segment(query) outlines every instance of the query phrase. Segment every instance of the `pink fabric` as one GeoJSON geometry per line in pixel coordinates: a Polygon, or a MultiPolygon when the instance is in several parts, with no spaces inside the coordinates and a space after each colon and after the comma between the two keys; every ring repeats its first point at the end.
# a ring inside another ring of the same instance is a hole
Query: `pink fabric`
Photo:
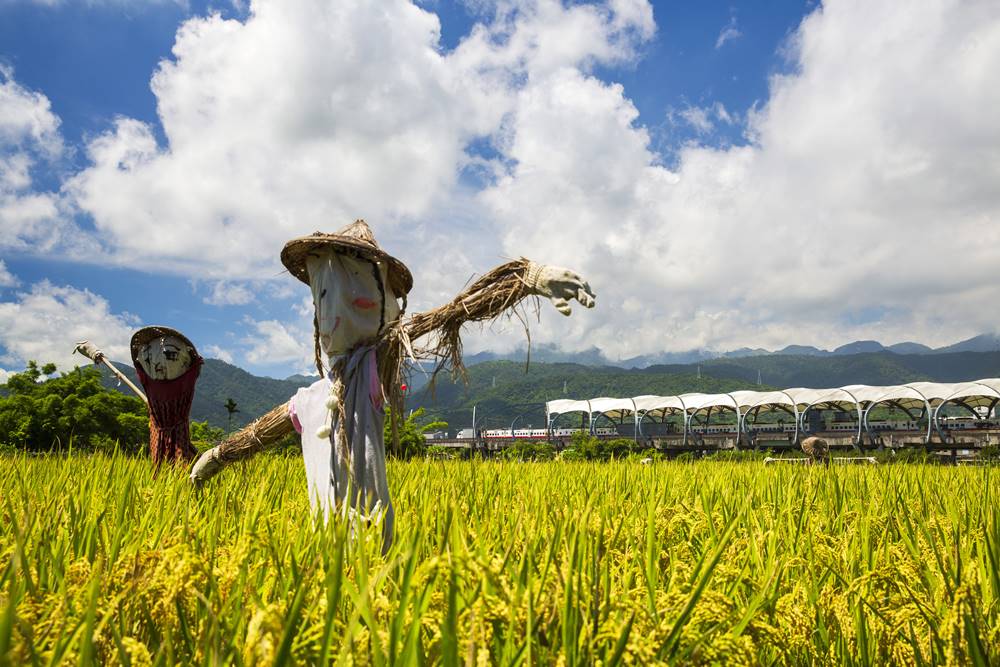
{"type": "Polygon", "coordinates": [[[383,394],[377,370],[377,364],[376,355],[373,351],[368,357],[370,383],[369,392],[372,404],[375,409],[381,409],[383,402],[383,394]]]}
{"type": "Polygon", "coordinates": [[[295,397],[293,396],[288,404],[288,414],[295,430],[298,434],[302,434],[303,428],[296,412],[295,403],[295,397]]]}

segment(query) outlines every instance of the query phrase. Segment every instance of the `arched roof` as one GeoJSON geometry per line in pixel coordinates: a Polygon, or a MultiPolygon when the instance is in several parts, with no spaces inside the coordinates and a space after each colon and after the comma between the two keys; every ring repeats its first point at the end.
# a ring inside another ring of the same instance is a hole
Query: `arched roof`
{"type": "Polygon", "coordinates": [[[681,412],[685,410],[684,400],[677,396],[642,395],[632,399],[638,412],[655,416],[662,416],[668,413],[677,412],[681,412]]]}
{"type": "Polygon", "coordinates": [[[770,391],[766,392],[750,391],[737,391],[729,393],[738,401],[741,411],[746,412],[755,408],[769,408],[781,406],[787,408],[791,408],[793,412],[796,410],[796,401],[792,396],[783,391],[770,391]]]}
{"type": "Polygon", "coordinates": [[[1000,399],[1000,381],[995,382],[996,386],[992,386],[986,380],[980,381],[960,383],[950,385],[952,392],[944,398],[942,402],[955,401],[971,407],[987,407],[995,405],[1000,399]]]}
{"type": "Polygon", "coordinates": [[[628,414],[634,414],[637,410],[632,398],[619,399],[603,397],[589,400],[590,408],[590,414],[595,415],[602,414],[613,419],[619,419],[628,414]]]}
{"type": "Polygon", "coordinates": [[[717,408],[730,409],[736,411],[740,410],[737,400],[731,395],[727,393],[725,394],[682,394],[681,397],[684,401],[686,411],[691,414],[695,414],[707,410],[717,408]]]}
{"type": "Polygon", "coordinates": [[[844,388],[834,388],[819,391],[804,407],[803,412],[811,408],[828,409],[839,409],[843,410],[849,407],[857,411],[861,410],[858,398],[850,391],[844,388]]]}
{"type": "Polygon", "coordinates": [[[951,392],[947,385],[943,385],[939,383],[917,382],[908,384],[882,387],[874,387],[870,389],[882,389],[881,395],[874,391],[874,398],[868,407],[883,403],[890,403],[906,409],[921,408],[933,408],[943,400],[939,397],[951,392]]]}
{"type": "Polygon", "coordinates": [[[712,409],[732,410],[742,415],[756,408],[782,407],[800,415],[809,409],[836,409],[861,412],[881,403],[891,403],[907,409],[930,407],[932,410],[951,400],[972,407],[992,407],[1000,403],[1000,378],[988,378],[969,382],[951,383],[917,382],[888,386],[854,385],[823,389],[799,387],[767,392],[743,390],[717,394],[689,393],[673,396],[644,395],[631,398],[600,397],[589,400],[575,400],[563,399],[546,402],[547,416],[576,412],[585,413],[592,417],[598,414],[620,419],[627,414],[635,414],[637,421],[641,415],[663,416],[670,413],[682,413],[693,415],[712,409]]]}
{"type": "Polygon", "coordinates": [[[583,400],[560,399],[547,402],[546,407],[547,416],[577,412],[583,412],[589,415],[591,411],[589,401],[583,400]]]}

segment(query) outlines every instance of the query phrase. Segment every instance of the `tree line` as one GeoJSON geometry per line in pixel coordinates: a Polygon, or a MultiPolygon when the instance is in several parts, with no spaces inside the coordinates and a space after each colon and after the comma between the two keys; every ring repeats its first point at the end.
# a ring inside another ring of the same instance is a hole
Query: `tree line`
{"type": "MultiPolygon", "coordinates": [[[[5,385],[0,385],[0,450],[36,452],[117,450],[129,454],[147,454],[149,444],[149,423],[146,405],[139,398],[110,389],[102,384],[102,373],[94,366],[78,368],[56,375],[56,365],[49,363],[40,366],[36,361],[29,361],[24,371],[10,375],[5,385]]],[[[444,422],[422,423],[423,410],[418,408],[401,421],[399,433],[400,449],[388,453],[403,459],[422,455],[427,451],[424,433],[448,427],[444,422]]],[[[201,451],[219,443],[227,435],[224,429],[211,426],[207,421],[192,421],[191,436],[194,445],[201,451]]],[[[224,406],[230,417],[239,411],[236,401],[229,397],[224,406]]],[[[299,437],[293,433],[279,448],[299,446],[299,437]]],[[[386,443],[390,451],[392,439],[388,418],[386,424],[386,443]]]]}

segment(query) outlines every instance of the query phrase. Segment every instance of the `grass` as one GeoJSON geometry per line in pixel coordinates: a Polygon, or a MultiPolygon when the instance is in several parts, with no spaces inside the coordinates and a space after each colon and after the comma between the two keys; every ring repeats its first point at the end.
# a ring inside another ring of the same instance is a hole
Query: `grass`
{"type": "Polygon", "coordinates": [[[0,662],[15,664],[321,664],[333,661],[379,665],[439,662],[446,664],[787,664],[996,664],[1000,657],[1000,511],[995,504],[999,471],[918,466],[844,467],[766,467],[757,463],[484,463],[428,461],[390,464],[389,475],[397,509],[395,545],[382,558],[377,527],[357,527],[353,539],[342,521],[314,528],[299,459],[265,456],[227,470],[199,495],[190,488],[182,471],[166,470],[154,478],[146,460],[96,455],[0,458],[0,662]]]}

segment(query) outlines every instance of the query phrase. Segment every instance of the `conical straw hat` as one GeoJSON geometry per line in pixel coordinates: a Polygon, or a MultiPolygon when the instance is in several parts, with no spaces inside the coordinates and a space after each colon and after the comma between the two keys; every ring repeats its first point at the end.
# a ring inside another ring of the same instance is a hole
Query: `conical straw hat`
{"type": "Polygon", "coordinates": [[[305,262],[309,256],[325,249],[332,249],[374,262],[387,264],[389,283],[396,296],[405,296],[412,288],[413,281],[410,271],[402,262],[383,251],[378,244],[370,228],[365,221],[359,219],[333,234],[318,232],[286,242],[281,254],[281,261],[291,274],[303,282],[309,285],[309,277],[305,262]]]}

